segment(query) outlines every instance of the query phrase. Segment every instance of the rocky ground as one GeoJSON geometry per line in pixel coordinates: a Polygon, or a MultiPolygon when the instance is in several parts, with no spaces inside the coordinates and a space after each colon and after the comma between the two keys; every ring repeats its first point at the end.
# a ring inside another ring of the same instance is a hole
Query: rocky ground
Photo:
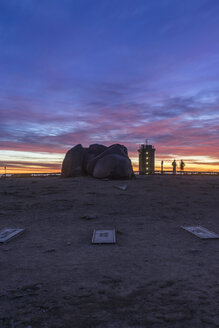
{"type": "Polygon", "coordinates": [[[54,178],[13,178],[0,179],[0,230],[7,227],[25,228],[25,233],[5,244],[0,244],[0,327],[9,328],[45,327],[56,328],[108,328],[181,327],[206,328],[219,327],[218,309],[219,305],[219,239],[209,240],[202,240],[183,230],[181,226],[201,225],[219,234],[219,176],[165,176],[139,176],[135,180],[111,181],[102,181],[87,177],[70,179],[54,178]],[[107,245],[92,245],[91,241],[93,229],[115,229],[117,244],[107,245]],[[115,188],[115,186],[128,185],[125,191],[115,188]]]}

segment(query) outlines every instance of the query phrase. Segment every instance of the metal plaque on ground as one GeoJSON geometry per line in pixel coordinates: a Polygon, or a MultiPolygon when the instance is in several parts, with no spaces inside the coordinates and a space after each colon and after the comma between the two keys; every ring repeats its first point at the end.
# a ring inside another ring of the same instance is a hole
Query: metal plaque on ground
{"type": "Polygon", "coordinates": [[[200,238],[205,239],[214,239],[219,238],[219,235],[213,232],[212,232],[205,228],[201,226],[189,226],[185,227],[183,226],[182,228],[190,232],[200,238]]]}
{"type": "Polygon", "coordinates": [[[93,231],[92,244],[109,244],[114,243],[116,242],[115,235],[115,231],[114,229],[112,230],[95,230],[93,231]]]}
{"type": "Polygon", "coordinates": [[[0,243],[2,243],[6,242],[15,237],[21,234],[24,230],[24,229],[8,228],[5,229],[0,231],[0,243]]]}

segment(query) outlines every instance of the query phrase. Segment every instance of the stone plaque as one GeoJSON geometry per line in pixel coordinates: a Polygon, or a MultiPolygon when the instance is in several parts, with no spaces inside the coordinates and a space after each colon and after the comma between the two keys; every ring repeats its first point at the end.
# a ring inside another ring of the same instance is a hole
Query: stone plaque
{"type": "Polygon", "coordinates": [[[93,231],[92,244],[109,244],[114,243],[116,242],[115,235],[115,230],[95,230],[93,231]]]}
{"type": "Polygon", "coordinates": [[[24,230],[24,229],[8,228],[1,230],[0,233],[0,243],[2,243],[6,242],[15,237],[21,234],[24,230]]]}
{"type": "Polygon", "coordinates": [[[201,226],[186,226],[182,227],[182,228],[190,232],[200,238],[205,239],[214,239],[219,238],[219,235],[213,232],[212,232],[205,228],[201,226]]]}

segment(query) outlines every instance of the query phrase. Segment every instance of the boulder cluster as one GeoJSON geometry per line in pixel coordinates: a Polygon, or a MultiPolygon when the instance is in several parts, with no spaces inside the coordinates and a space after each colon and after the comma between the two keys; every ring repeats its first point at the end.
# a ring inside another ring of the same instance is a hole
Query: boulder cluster
{"type": "Polygon", "coordinates": [[[62,176],[64,177],[91,176],[95,178],[107,178],[111,179],[130,178],[134,177],[131,161],[128,156],[128,152],[126,147],[122,145],[118,144],[114,144],[108,147],[100,144],[93,144],[88,147],[84,147],[80,144],[79,144],[69,150],[66,154],[62,164],[62,176]]]}

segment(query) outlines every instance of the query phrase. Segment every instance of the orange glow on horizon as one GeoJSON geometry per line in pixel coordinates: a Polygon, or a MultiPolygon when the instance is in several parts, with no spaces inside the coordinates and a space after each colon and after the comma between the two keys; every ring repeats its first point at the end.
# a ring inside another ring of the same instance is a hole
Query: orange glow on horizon
{"type": "MultiPolygon", "coordinates": [[[[20,165],[12,166],[9,161],[8,163],[8,167],[6,164],[6,173],[9,174],[27,174],[40,173],[44,174],[49,173],[61,173],[61,164],[63,163],[60,163],[59,167],[55,168],[52,166],[50,167],[48,162],[46,167],[41,167],[37,166],[37,164],[33,166],[29,166],[25,165],[25,166],[20,165]]],[[[211,163],[202,164],[186,163],[186,167],[185,167],[184,171],[209,172],[219,172],[219,167],[214,165],[211,165],[211,163]]],[[[172,166],[170,162],[168,162],[164,167],[164,172],[167,171],[172,171],[172,166]]],[[[139,169],[138,165],[138,161],[136,164],[136,161],[132,161],[133,168],[134,172],[138,172],[139,169]]],[[[0,175],[5,174],[5,170],[4,166],[0,166],[0,175]]],[[[155,169],[156,171],[160,171],[161,167],[160,166],[156,164],[155,169]]],[[[178,166],[176,171],[180,171],[178,166]]]]}
{"type": "MultiPolygon", "coordinates": [[[[219,167],[215,167],[215,166],[210,164],[200,165],[189,163],[191,164],[187,164],[184,170],[184,172],[188,171],[195,172],[219,172],[219,167]]],[[[167,171],[172,171],[173,168],[172,167],[171,163],[165,166],[164,167],[164,172],[167,171]]],[[[133,164],[133,168],[134,172],[138,172],[139,170],[138,164],[133,164]]],[[[155,165],[155,171],[159,171],[161,170],[161,166],[157,165],[155,165]]],[[[177,167],[177,171],[180,171],[179,167],[177,167]]]]}
{"type": "MultiPolygon", "coordinates": [[[[25,173],[29,174],[34,173],[60,173],[63,159],[65,155],[62,153],[35,152],[19,151],[2,151],[2,156],[0,166],[0,175],[5,174],[5,166],[6,168],[6,174],[20,174],[25,173]]],[[[177,171],[179,171],[180,160],[183,159],[185,166],[184,171],[209,172],[219,172],[219,158],[208,155],[200,155],[192,154],[194,155],[177,154],[177,152],[170,154],[159,154],[159,152],[155,158],[155,170],[160,172],[161,168],[161,160],[165,161],[164,162],[164,171],[172,171],[172,162],[175,158],[178,165],[177,166],[177,171]]],[[[139,163],[138,154],[135,152],[130,152],[129,156],[132,162],[133,168],[136,173],[139,169],[139,163]]]]}
{"type": "MultiPolygon", "coordinates": [[[[48,168],[42,168],[24,167],[7,167],[6,165],[6,174],[25,174],[44,173],[61,173],[61,169],[57,169],[51,168],[51,169],[47,167],[48,168]]],[[[5,169],[3,168],[1,168],[0,172],[0,176],[2,174],[5,174],[5,169]]]]}

